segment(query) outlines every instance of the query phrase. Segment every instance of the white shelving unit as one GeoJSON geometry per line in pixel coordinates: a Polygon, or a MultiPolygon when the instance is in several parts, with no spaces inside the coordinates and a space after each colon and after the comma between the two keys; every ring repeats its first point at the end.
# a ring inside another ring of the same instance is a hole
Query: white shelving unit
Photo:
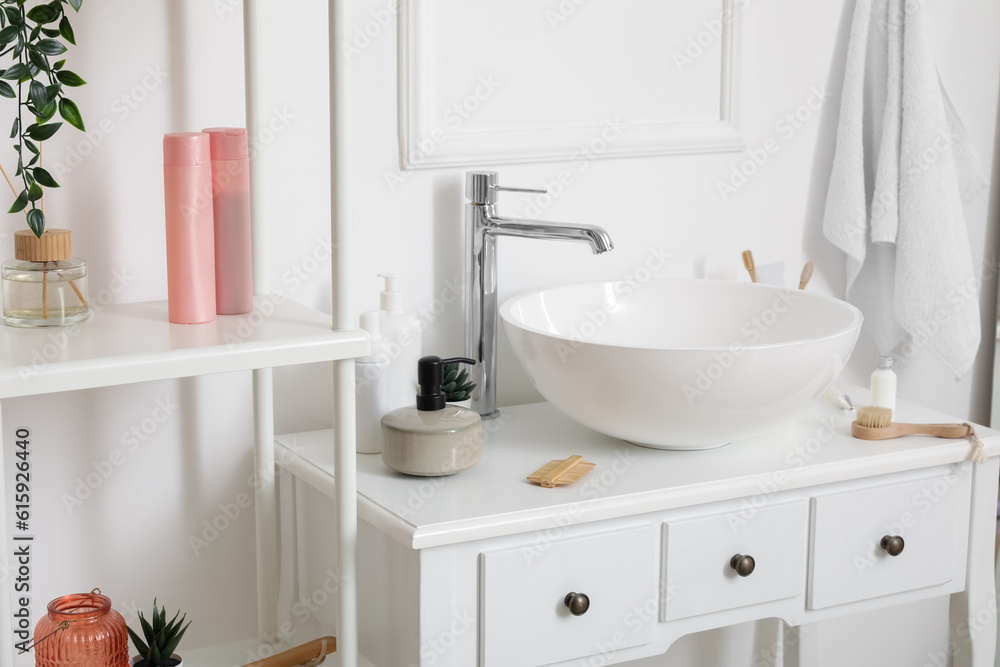
{"type": "MultiPolygon", "coordinates": [[[[268,263],[265,253],[268,222],[259,212],[264,183],[257,168],[251,174],[254,257],[255,315],[219,317],[215,322],[201,325],[169,324],[166,301],[109,306],[95,313],[88,322],[67,329],[31,330],[0,326],[0,399],[252,369],[253,375],[255,471],[258,479],[274,480],[273,390],[271,368],[317,362],[334,362],[334,427],[325,443],[338,465],[337,515],[338,563],[342,584],[338,602],[337,663],[342,667],[370,666],[358,660],[356,579],[357,506],[355,477],[354,358],[370,353],[368,335],[357,329],[352,300],[351,238],[347,194],[340,175],[347,173],[348,151],[348,63],[337,47],[336,30],[347,31],[348,0],[329,0],[331,95],[331,156],[333,317],[299,304],[269,297],[268,263]]],[[[261,637],[273,634],[277,627],[277,594],[278,568],[275,489],[273,483],[258,486],[256,495],[258,630],[261,637]]],[[[260,0],[244,0],[247,126],[250,136],[256,136],[267,111],[262,102],[260,64],[265,43],[261,36],[260,0]]],[[[185,664],[202,667],[237,664],[262,643],[256,640],[195,650],[185,655],[185,664]]],[[[12,632],[12,583],[8,578],[0,604],[0,664],[11,664],[14,651],[12,632]]],[[[9,545],[6,475],[0,456],[0,544],[9,545]]],[[[7,573],[10,549],[0,551],[0,568],[7,573]]],[[[0,445],[5,434],[0,413],[0,445]]]]}

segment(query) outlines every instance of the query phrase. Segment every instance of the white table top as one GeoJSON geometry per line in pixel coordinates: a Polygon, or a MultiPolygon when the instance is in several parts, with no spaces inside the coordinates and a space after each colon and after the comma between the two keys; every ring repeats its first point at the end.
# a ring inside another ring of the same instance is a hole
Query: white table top
{"type": "MultiPolygon", "coordinates": [[[[971,442],[916,436],[878,442],[858,440],[849,435],[853,413],[838,410],[820,399],[809,412],[773,432],[716,449],[689,452],[647,449],[599,434],[573,421],[546,402],[505,408],[501,420],[483,424],[489,433],[480,464],[452,477],[430,478],[408,477],[386,468],[378,455],[358,455],[359,515],[411,548],[424,548],[552,527],[552,516],[572,512],[574,524],[755,495],[774,489],[785,490],[959,462],[970,458],[971,442]],[[552,459],[563,459],[577,453],[598,466],[574,484],[549,490],[529,483],[525,477],[552,459]]],[[[279,437],[279,458],[284,466],[309,483],[332,495],[333,473],[332,433],[326,430],[279,437]]],[[[927,409],[900,402],[895,420],[907,422],[946,422],[960,421],[927,409]]],[[[1000,455],[1000,433],[983,427],[976,427],[989,456],[1000,455]]],[[[868,392],[850,388],[856,404],[863,405],[868,392]]]]}

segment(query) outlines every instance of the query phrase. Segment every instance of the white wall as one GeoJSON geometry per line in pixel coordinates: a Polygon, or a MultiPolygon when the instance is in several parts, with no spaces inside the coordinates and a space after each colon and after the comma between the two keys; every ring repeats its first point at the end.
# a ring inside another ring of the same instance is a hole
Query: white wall
{"type": "MultiPolygon", "coordinates": [[[[99,586],[120,603],[149,606],[154,595],[195,617],[189,647],[252,635],[255,629],[251,517],[245,511],[198,557],[187,542],[250,488],[249,376],[236,375],[4,402],[4,436],[23,425],[34,430],[34,531],[36,536],[34,619],[57,594],[99,586]],[[115,450],[132,447],[127,433],[153,415],[159,400],[179,405],[72,514],[61,499],[115,450]]],[[[785,258],[793,268],[815,259],[814,289],[835,294],[843,292],[842,257],[821,238],[820,225],[833,146],[852,1],[756,0],[741,10],[739,121],[748,146],[775,135],[775,123],[804,102],[813,86],[827,87],[834,95],[736,196],[724,203],[715,190],[739,156],[724,154],[593,161],[543,213],[547,219],[603,224],[615,239],[616,251],[596,258],[580,245],[501,239],[500,298],[531,288],[584,280],[621,278],[643,262],[651,247],[664,247],[674,256],[660,275],[744,279],[739,254],[752,247],[760,263],[785,258]]],[[[65,188],[47,198],[50,224],[74,229],[77,253],[92,263],[92,294],[112,285],[113,270],[132,276],[115,297],[123,302],[165,298],[160,138],[164,132],[242,123],[241,11],[236,0],[103,1],[86,3],[75,25],[80,45],[69,54],[72,67],[91,83],[75,95],[90,128],[109,127],[88,144],[66,129],[47,148],[48,159],[70,164],[67,151],[89,154],[62,179],[65,188]],[[148,68],[169,73],[157,83],[148,68]]],[[[411,172],[392,190],[386,180],[398,172],[394,25],[376,29],[354,61],[356,301],[359,310],[377,307],[378,271],[404,275],[408,308],[429,308],[462,274],[463,168],[411,172]]],[[[277,131],[266,147],[267,215],[273,230],[268,247],[273,286],[310,305],[329,310],[328,263],[309,273],[328,233],[326,11],[320,0],[267,4],[269,88],[277,131]]],[[[989,0],[925,0],[922,5],[943,78],[987,166],[994,156],[1000,59],[995,33],[1000,6],[989,0]]],[[[941,601],[904,609],[888,623],[832,623],[823,627],[824,664],[876,664],[877,645],[911,652],[894,663],[916,665],[945,642],[941,601]],[[860,657],[843,654],[849,643],[873,648],[860,657]]],[[[974,372],[956,384],[933,358],[920,357],[900,372],[900,395],[963,417],[985,418],[993,348],[985,346],[974,372]]],[[[325,367],[277,373],[277,426],[280,432],[320,427],[328,422],[329,378],[325,367]]],[[[750,664],[755,645],[752,628],[736,628],[683,642],[658,664],[750,664]]],[[[425,334],[424,352],[445,355],[462,351],[462,308],[447,305],[425,334]]],[[[995,251],[996,187],[993,196],[971,203],[967,216],[976,259],[995,251]]],[[[500,399],[507,404],[538,400],[506,348],[500,350],[500,399]]],[[[541,186],[570,165],[549,163],[498,167],[508,185],[541,186]]],[[[847,376],[862,382],[872,367],[873,347],[863,338],[847,376]]],[[[359,29],[387,8],[388,0],[358,0],[353,3],[359,29]]],[[[0,225],[2,256],[12,255],[10,235],[22,222],[10,215],[0,225]]],[[[642,82],[670,62],[620,74],[642,82]]],[[[530,200],[509,196],[503,210],[519,214],[530,200]]],[[[983,294],[984,314],[992,318],[993,296],[983,294]]],[[[558,1],[540,2],[538,21],[558,1]]],[[[539,76],[554,75],[540,63],[539,76]]]]}

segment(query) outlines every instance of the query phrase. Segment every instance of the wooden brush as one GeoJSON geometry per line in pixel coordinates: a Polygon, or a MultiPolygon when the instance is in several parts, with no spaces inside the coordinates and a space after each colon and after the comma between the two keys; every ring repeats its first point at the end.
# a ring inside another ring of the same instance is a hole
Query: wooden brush
{"type": "Polygon", "coordinates": [[[974,432],[969,424],[912,424],[892,422],[892,410],[888,408],[871,406],[857,407],[857,419],[852,423],[851,432],[855,438],[870,440],[878,440],[891,439],[913,434],[923,434],[946,438],[965,438],[974,432]]]}
{"type": "Polygon", "coordinates": [[[582,456],[574,455],[564,460],[553,460],[529,476],[528,480],[545,488],[554,488],[558,486],[570,484],[578,480],[589,471],[594,468],[596,464],[584,461],[582,456]]]}
{"type": "Polygon", "coordinates": [[[754,260],[751,250],[744,250],[742,256],[744,265],[753,283],[757,283],[757,278],[754,260]]]}
{"type": "Polygon", "coordinates": [[[802,271],[799,283],[798,290],[804,290],[808,284],[812,277],[814,269],[814,263],[810,260],[805,265],[802,271]]]}

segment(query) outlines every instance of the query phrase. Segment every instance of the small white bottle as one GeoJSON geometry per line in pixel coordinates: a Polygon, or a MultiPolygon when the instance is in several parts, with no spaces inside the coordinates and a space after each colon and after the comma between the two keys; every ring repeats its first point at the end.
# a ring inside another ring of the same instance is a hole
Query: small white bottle
{"type": "Polygon", "coordinates": [[[363,313],[360,318],[360,326],[371,336],[372,348],[371,355],[356,360],[356,410],[357,452],[367,454],[379,454],[383,448],[383,436],[381,426],[381,418],[390,411],[390,360],[385,339],[380,336],[380,311],[374,310],[363,313]]]}
{"type": "Polygon", "coordinates": [[[382,315],[380,324],[382,335],[391,359],[389,371],[390,379],[389,409],[393,410],[403,407],[412,406],[414,395],[418,392],[417,371],[422,345],[420,324],[415,314],[404,310],[398,277],[391,274],[379,274],[385,281],[384,289],[380,294],[380,307],[382,315]]]}
{"type": "Polygon", "coordinates": [[[893,370],[894,360],[891,355],[880,355],[877,369],[871,375],[870,397],[871,405],[888,408],[895,413],[896,402],[897,376],[893,370]]]}

